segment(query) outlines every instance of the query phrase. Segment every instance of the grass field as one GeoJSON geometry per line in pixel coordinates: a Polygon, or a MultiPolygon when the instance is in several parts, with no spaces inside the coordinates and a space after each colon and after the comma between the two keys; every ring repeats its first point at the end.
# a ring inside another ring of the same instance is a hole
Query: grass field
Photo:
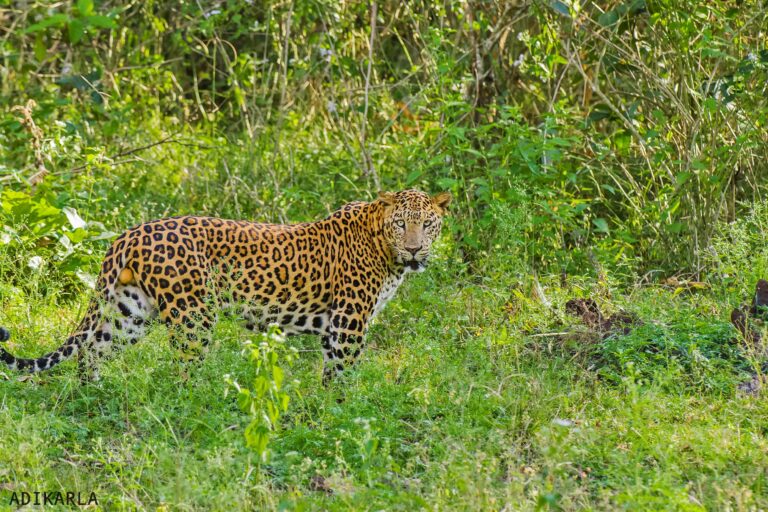
{"type": "MultiPolygon", "coordinates": [[[[252,370],[239,345],[248,335],[230,318],[217,325],[214,348],[198,367],[175,363],[163,326],[153,329],[146,340],[105,364],[101,383],[80,386],[73,362],[31,379],[4,373],[0,388],[0,483],[4,508],[14,492],[64,490],[95,493],[102,509],[235,510],[584,510],[758,510],[768,507],[768,407],[765,399],[739,393],[736,385],[749,377],[750,361],[727,321],[731,297],[717,289],[690,294],[654,286],[620,291],[573,283],[565,289],[543,282],[544,299],[502,283],[457,276],[457,262],[439,258],[426,273],[411,277],[371,330],[369,348],[360,366],[327,389],[321,387],[319,341],[312,337],[288,339],[301,353],[287,377],[300,381],[279,434],[271,441],[271,457],[265,465],[245,445],[243,431],[249,419],[237,406],[224,374],[246,383],[252,370]],[[605,310],[627,309],[643,321],[628,334],[601,339],[563,311],[567,297],[596,295],[605,310]]],[[[32,356],[57,345],[83,309],[85,296],[71,302],[57,298],[56,283],[48,282],[45,295],[4,288],[15,300],[6,302],[4,316],[15,336],[11,349],[32,356]]]]}

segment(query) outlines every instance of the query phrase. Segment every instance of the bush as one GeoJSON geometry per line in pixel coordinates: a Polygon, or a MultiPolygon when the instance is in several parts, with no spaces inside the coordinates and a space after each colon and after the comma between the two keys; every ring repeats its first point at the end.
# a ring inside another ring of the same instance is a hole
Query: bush
{"type": "Polygon", "coordinates": [[[268,447],[271,436],[280,429],[280,417],[288,411],[291,394],[298,384],[298,381],[286,381],[286,368],[291,365],[297,352],[295,348],[285,344],[285,338],[276,325],[271,325],[266,332],[257,334],[255,340],[248,339],[245,343],[244,352],[254,367],[254,376],[250,387],[242,387],[228,376],[226,378],[228,382],[237,392],[237,399],[239,407],[250,416],[251,420],[245,431],[246,444],[257,453],[261,461],[267,462],[269,454],[268,447]]]}

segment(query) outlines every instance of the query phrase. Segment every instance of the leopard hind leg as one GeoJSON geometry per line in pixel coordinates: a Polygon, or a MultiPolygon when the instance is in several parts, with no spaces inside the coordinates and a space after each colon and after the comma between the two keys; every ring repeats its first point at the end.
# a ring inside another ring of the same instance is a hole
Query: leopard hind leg
{"type": "Polygon", "coordinates": [[[172,304],[163,304],[159,312],[161,320],[168,326],[170,344],[175,351],[177,359],[184,362],[201,361],[212,338],[212,332],[217,319],[212,309],[212,300],[210,292],[204,285],[205,280],[201,279],[193,290],[184,297],[177,297],[172,304]]]}
{"type": "Polygon", "coordinates": [[[145,335],[148,324],[156,315],[156,309],[152,300],[140,287],[134,284],[117,284],[113,290],[106,294],[105,303],[100,305],[99,310],[85,319],[90,327],[85,332],[87,340],[78,354],[78,358],[81,380],[98,380],[98,368],[99,362],[116,354],[119,350],[136,343],[145,335]]]}

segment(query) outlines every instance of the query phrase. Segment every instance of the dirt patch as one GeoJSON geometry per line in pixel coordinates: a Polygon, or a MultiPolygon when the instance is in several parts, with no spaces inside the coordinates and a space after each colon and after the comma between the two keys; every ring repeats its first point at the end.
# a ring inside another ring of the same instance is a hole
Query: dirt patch
{"type": "MultiPolygon", "coordinates": [[[[734,341],[743,343],[744,347],[752,356],[762,358],[765,367],[765,360],[768,355],[761,331],[757,327],[763,324],[768,313],[768,281],[761,279],[756,284],[754,293],[750,305],[746,304],[732,310],[730,317],[731,322],[740,334],[740,338],[734,341]]],[[[759,395],[766,384],[765,376],[753,372],[751,379],[742,383],[738,387],[741,392],[751,395],[759,395]]]]}
{"type": "Polygon", "coordinates": [[[575,298],[569,300],[565,306],[566,312],[580,319],[589,329],[593,331],[603,339],[613,335],[626,335],[630,333],[634,327],[642,324],[638,317],[632,313],[624,311],[620,311],[606,318],[595,301],[590,298],[575,298]]]}

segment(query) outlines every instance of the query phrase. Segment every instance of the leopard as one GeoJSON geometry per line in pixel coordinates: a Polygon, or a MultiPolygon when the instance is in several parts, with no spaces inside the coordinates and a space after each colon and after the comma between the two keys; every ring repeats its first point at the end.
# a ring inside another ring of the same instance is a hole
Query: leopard
{"type": "MultiPolygon", "coordinates": [[[[322,383],[326,385],[360,359],[369,325],[394,295],[408,273],[424,272],[453,197],[449,191],[432,195],[411,189],[397,192],[380,192],[375,200],[350,202],[319,221],[294,224],[274,224],[200,216],[178,216],[145,222],[125,231],[111,243],[101,265],[94,291],[81,322],[57,349],[38,358],[16,358],[0,343],[0,360],[12,370],[31,373],[42,372],[76,356],[81,381],[98,381],[100,363],[126,347],[136,344],[158,320],[166,325],[171,346],[181,361],[200,360],[208,350],[214,326],[221,310],[234,312],[248,330],[259,332],[276,323],[285,335],[320,335],[323,358],[322,383]]],[[[8,341],[10,332],[0,326],[0,342],[8,341]]]]}

